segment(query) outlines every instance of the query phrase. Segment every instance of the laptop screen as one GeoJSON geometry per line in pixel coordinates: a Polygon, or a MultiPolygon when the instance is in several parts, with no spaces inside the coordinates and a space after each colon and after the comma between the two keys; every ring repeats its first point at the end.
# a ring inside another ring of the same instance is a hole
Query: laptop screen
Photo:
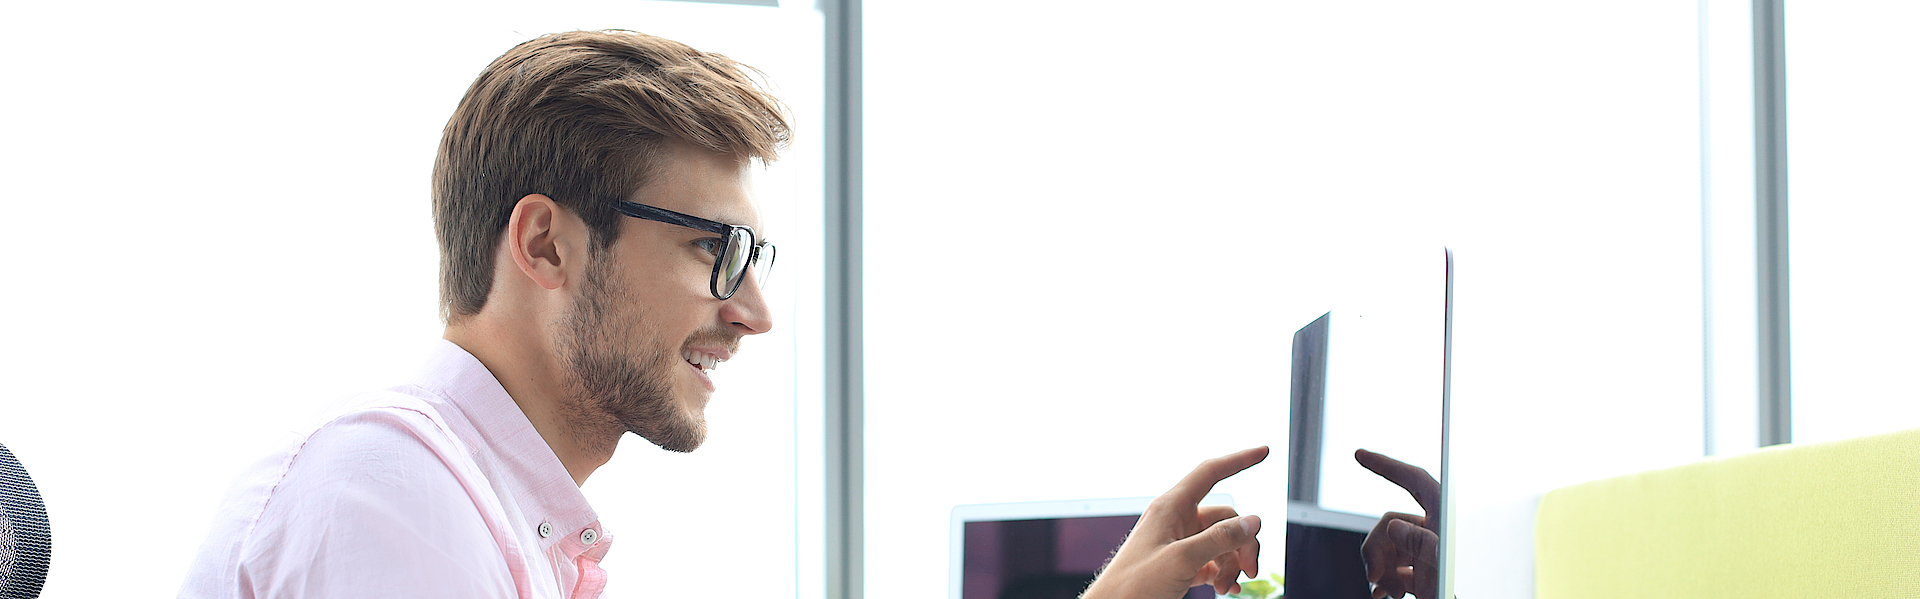
{"type": "MultiPolygon", "coordinates": [[[[1058,518],[970,522],[965,525],[966,544],[962,599],[1077,599],[1092,581],[1099,569],[1124,540],[1138,519],[1136,515],[1080,518],[1058,518]]],[[[1190,599],[1213,599],[1214,594],[1204,587],[1196,587],[1186,596],[1190,599]]]]}
{"type": "MultiPolygon", "coordinates": [[[[953,599],[1077,599],[1127,537],[1151,498],[1115,499],[964,505],[953,510],[949,597],[953,599]]],[[[1202,586],[1189,590],[1188,599],[1214,599],[1211,587],[1202,586]]],[[[1211,494],[1202,503],[1206,505],[1232,505],[1232,499],[1224,494],[1211,494]]]]}

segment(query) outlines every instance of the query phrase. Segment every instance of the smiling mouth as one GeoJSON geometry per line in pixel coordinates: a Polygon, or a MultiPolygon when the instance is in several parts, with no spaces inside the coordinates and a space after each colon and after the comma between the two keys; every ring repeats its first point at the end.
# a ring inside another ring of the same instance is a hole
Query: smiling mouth
{"type": "Polygon", "coordinates": [[[726,360],[710,354],[688,351],[683,353],[683,359],[690,365],[704,372],[712,370],[720,363],[726,360]]]}

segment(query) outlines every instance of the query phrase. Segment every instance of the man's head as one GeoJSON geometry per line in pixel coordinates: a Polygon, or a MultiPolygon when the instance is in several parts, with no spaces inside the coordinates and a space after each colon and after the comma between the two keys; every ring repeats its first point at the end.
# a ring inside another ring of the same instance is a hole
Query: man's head
{"type": "Polygon", "coordinates": [[[678,141],[740,159],[774,160],[791,135],[780,104],[749,77],[751,69],[720,55],[700,52],[677,42],[630,31],[554,33],[520,44],[491,63],[472,84],[443,133],[433,175],[434,216],[441,253],[442,314],[452,322],[479,312],[489,298],[496,248],[514,205],[527,194],[544,194],[585,221],[602,248],[616,240],[620,218],[611,201],[629,197],[656,176],[671,142],[678,141]]]}
{"type": "Polygon", "coordinates": [[[693,228],[624,216],[615,205],[624,200],[764,232],[747,188],[747,167],[753,159],[771,161],[790,136],[781,105],[749,78],[750,69],[719,55],[703,53],[669,40],[628,32],[574,32],[543,37],[521,44],[491,63],[471,86],[445,129],[434,171],[434,217],[441,254],[442,310],[451,327],[490,313],[495,324],[541,330],[547,355],[560,373],[557,410],[580,442],[603,443],[606,430],[631,430],[668,449],[686,451],[698,446],[705,430],[702,410],[712,387],[701,367],[731,355],[741,336],[765,331],[772,324],[752,276],[730,300],[719,300],[708,289],[718,234],[693,228]]]}

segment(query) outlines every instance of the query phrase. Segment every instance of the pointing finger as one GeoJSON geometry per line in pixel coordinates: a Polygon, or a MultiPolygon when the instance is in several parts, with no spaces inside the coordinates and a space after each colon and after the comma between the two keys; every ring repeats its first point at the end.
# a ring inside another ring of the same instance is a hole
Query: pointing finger
{"type": "Polygon", "coordinates": [[[1183,506],[1196,506],[1217,483],[1264,460],[1270,451],[1267,447],[1263,446],[1245,450],[1203,462],[1161,497],[1183,506]]]}
{"type": "Polygon", "coordinates": [[[1423,468],[1404,463],[1381,454],[1361,449],[1355,451],[1355,459],[1363,466],[1409,492],[1420,506],[1429,514],[1433,514],[1439,502],[1439,482],[1423,468]]]}

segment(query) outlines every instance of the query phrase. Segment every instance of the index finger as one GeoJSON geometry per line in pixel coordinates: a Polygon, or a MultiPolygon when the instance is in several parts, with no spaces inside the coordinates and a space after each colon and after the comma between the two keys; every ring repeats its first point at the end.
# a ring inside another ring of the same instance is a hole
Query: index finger
{"type": "Polygon", "coordinates": [[[1211,490],[1215,484],[1262,461],[1268,456],[1269,449],[1266,445],[1244,450],[1203,462],[1166,493],[1163,497],[1178,502],[1182,505],[1197,505],[1211,490]]]}
{"type": "Polygon", "coordinates": [[[1404,463],[1384,455],[1361,449],[1355,451],[1355,459],[1364,467],[1406,490],[1424,510],[1430,514],[1434,512],[1438,504],[1439,482],[1423,468],[1404,463]]]}

